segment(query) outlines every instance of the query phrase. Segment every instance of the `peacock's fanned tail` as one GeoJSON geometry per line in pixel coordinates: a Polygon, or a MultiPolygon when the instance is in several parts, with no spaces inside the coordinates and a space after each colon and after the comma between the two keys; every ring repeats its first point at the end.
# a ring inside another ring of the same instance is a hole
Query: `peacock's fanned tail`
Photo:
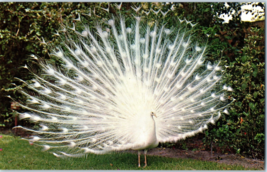
{"type": "Polygon", "coordinates": [[[26,91],[20,91],[29,98],[27,105],[20,104],[27,112],[19,114],[21,118],[27,118],[39,124],[40,128],[38,130],[21,127],[36,134],[29,140],[44,146],[45,151],[51,149],[55,156],[79,156],[88,153],[104,153],[112,151],[129,149],[140,146],[138,126],[142,125],[146,126],[146,122],[142,120],[144,115],[149,115],[152,111],[156,116],[155,121],[157,142],[177,141],[203,131],[209,123],[213,123],[220,118],[222,112],[227,113],[226,107],[228,103],[225,96],[225,91],[232,91],[230,87],[220,85],[222,69],[218,64],[205,63],[205,53],[208,46],[195,42],[190,31],[191,25],[185,20],[180,27],[166,28],[164,24],[155,24],[151,27],[141,17],[135,17],[135,22],[130,26],[126,26],[126,23],[122,17],[117,19],[108,20],[109,29],[104,29],[98,25],[93,28],[85,26],[83,31],[77,31],[73,28],[65,28],[63,34],[66,40],[63,46],[56,47],[51,54],[60,59],[64,65],[65,73],[48,64],[41,64],[46,77],[35,76],[31,83],[23,82],[28,84],[28,88],[36,92],[38,96],[32,96],[26,91]]]}

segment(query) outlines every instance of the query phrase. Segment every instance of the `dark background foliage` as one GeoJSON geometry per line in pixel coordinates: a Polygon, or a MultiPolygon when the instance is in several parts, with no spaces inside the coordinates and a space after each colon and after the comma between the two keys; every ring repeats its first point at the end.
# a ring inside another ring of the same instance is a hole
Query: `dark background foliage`
{"type": "MultiPolygon", "coordinates": [[[[208,60],[213,61],[221,59],[221,64],[226,66],[225,71],[225,83],[231,86],[234,90],[228,97],[236,99],[232,104],[229,110],[229,115],[223,114],[221,119],[214,125],[210,125],[208,130],[203,133],[187,140],[178,142],[175,146],[186,149],[183,143],[192,141],[198,139],[202,139],[207,149],[212,148],[218,151],[236,153],[255,158],[264,158],[264,150],[265,136],[264,132],[265,110],[264,106],[265,102],[264,96],[265,88],[264,74],[265,72],[264,21],[251,23],[249,22],[241,22],[240,13],[236,13],[232,15],[233,19],[228,24],[223,24],[223,20],[218,18],[216,14],[226,14],[231,11],[239,11],[242,5],[238,3],[230,3],[228,8],[224,6],[224,3],[176,3],[172,4],[160,3],[123,3],[120,12],[116,7],[119,3],[15,3],[0,3],[0,16],[1,20],[0,27],[0,97],[1,101],[0,108],[0,129],[5,129],[13,127],[15,125],[32,125],[24,121],[17,121],[17,113],[13,110],[19,110],[16,101],[25,103],[25,98],[16,91],[25,85],[15,79],[17,77],[27,81],[32,78],[28,69],[25,69],[25,64],[35,73],[40,73],[40,69],[37,62],[31,55],[33,54],[43,60],[60,68],[61,61],[49,56],[49,48],[60,43],[62,40],[57,36],[57,32],[63,23],[71,27],[74,20],[79,17],[78,12],[83,18],[87,18],[88,25],[93,25],[97,22],[108,20],[110,15],[103,9],[109,8],[109,12],[114,15],[122,13],[127,17],[133,14],[132,6],[142,6],[142,8],[138,13],[152,9],[156,11],[160,9],[165,12],[172,8],[164,18],[160,12],[158,16],[151,12],[147,17],[151,22],[156,21],[164,21],[173,25],[173,16],[177,16],[181,19],[185,18],[188,20],[198,24],[195,28],[195,33],[204,39],[203,35],[208,35],[207,39],[209,44],[209,55],[208,60]]],[[[263,3],[258,5],[263,7],[263,3]]]]}

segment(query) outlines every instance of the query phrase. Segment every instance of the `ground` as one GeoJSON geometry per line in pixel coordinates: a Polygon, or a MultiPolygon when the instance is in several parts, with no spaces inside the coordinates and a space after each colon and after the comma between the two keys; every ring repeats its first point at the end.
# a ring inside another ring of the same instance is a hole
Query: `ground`
{"type": "Polygon", "coordinates": [[[202,160],[207,161],[211,161],[219,163],[224,163],[230,165],[241,165],[246,168],[256,168],[260,170],[264,170],[264,161],[262,160],[245,158],[245,157],[239,155],[231,154],[213,153],[211,157],[211,151],[206,151],[198,150],[194,151],[190,150],[185,150],[169,148],[155,148],[148,151],[148,155],[154,155],[167,157],[176,158],[188,158],[202,160]]]}
{"type": "MultiPolygon", "coordinates": [[[[203,148],[203,144],[201,140],[197,140],[199,141],[195,141],[193,145],[198,148],[197,150],[193,149],[194,150],[185,150],[174,148],[176,147],[170,148],[164,148],[166,147],[159,148],[155,148],[150,150],[149,149],[147,154],[150,155],[157,156],[161,156],[173,158],[188,158],[206,161],[210,161],[220,163],[224,163],[230,165],[240,165],[246,168],[255,168],[259,170],[264,170],[264,160],[254,159],[244,157],[240,155],[234,154],[225,154],[218,152],[214,152],[213,150],[212,156],[210,151],[205,150],[201,149],[203,148]]],[[[15,134],[14,131],[7,130],[3,131],[0,131],[0,133],[6,134],[10,134],[12,133],[19,136],[26,137],[30,136],[29,135],[20,129],[18,129],[15,134]]],[[[126,151],[128,152],[137,153],[137,151],[133,151],[129,150],[131,151],[126,151]]],[[[187,144],[187,148],[188,147],[192,146],[187,144]]]]}
{"type": "MultiPolygon", "coordinates": [[[[211,151],[206,148],[203,143],[201,139],[196,139],[198,140],[190,140],[186,142],[186,144],[185,148],[188,148],[188,150],[184,150],[180,148],[181,146],[178,148],[174,146],[173,148],[165,148],[167,147],[155,148],[150,150],[149,149],[147,154],[150,155],[157,156],[161,156],[173,158],[181,158],[185,159],[187,158],[201,160],[206,161],[210,161],[218,163],[222,163],[230,165],[240,165],[246,168],[255,168],[259,170],[264,170],[264,160],[248,158],[241,155],[236,154],[232,153],[224,153],[217,151],[213,151],[211,156],[211,151]]],[[[135,151],[129,151],[135,153],[137,152],[135,151]]],[[[216,149],[214,150],[218,150],[220,149],[216,149]]]]}

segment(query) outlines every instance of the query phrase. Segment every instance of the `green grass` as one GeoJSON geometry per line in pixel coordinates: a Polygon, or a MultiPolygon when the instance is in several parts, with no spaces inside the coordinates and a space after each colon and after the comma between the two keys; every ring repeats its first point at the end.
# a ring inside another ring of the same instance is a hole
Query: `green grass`
{"type": "MultiPolygon", "coordinates": [[[[148,162],[148,166],[145,168],[137,168],[137,154],[123,153],[117,152],[109,154],[103,155],[97,155],[91,154],[86,157],[88,158],[83,157],[79,158],[58,158],[50,153],[42,151],[42,148],[34,145],[30,145],[27,141],[22,140],[18,137],[7,135],[2,135],[2,138],[0,138],[0,149],[2,149],[0,152],[0,169],[18,169],[23,170],[27,169],[42,170],[42,169],[49,170],[69,170],[73,169],[78,170],[120,170],[136,170],[140,169],[151,170],[247,170],[241,166],[233,166],[212,162],[189,159],[182,159],[168,158],[157,156],[147,156],[148,162]]],[[[141,162],[143,162],[143,156],[141,156],[141,162]]]]}

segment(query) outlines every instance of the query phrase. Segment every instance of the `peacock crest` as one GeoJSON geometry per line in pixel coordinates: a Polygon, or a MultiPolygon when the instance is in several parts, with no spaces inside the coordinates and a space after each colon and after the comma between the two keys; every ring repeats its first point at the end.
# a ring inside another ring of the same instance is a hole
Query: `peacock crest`
{"type": "MultiPolygon", "coordinates": [[[[40,128],[37,130],[21,127],[36,134],[29,140],[43,146],[45,150],[51,150],[55,156],[80,156],[90,152],[98,154],[128,149],[143,150],[155,147],[161,142],[176,142],[206,130],[209,123],[213,123],[220,118],[222,112],[227,113],[227,107],[229,103],[226,97],[226,91],[232,91],[232,89],[221,83],[223,70],[219,62],[213,64],[205,61],[208,47],[206,42],[197,42],[191,30],[195,25],[191,22],[177,18],[179,22],[172,27],[168,27],[165,22],[148,22],[144,16],[136,14],[130,21],[125,19],[122,15],[118,17],[112,17],[103,24],[89,25],[83,24],[83,30],[77,30],[74,25],[70,27],[65,26],[60,33],[65,39],[63,44],[52,49],[50,55],[62,60],[64,71],[46,63],[41,63],[45,78],[36,74],[32,82],[21,81],[29,86],[27,88],[35,92],[40,96],[32,96],[25,89],[20,92],[28,97],[28,103],[19,105],[27,111],[20,114],[21,119],[27,118],[39,124],[40,128]]],[[[136,12],[139,8],[133,8],[136,12]]],[[[79,13],[79,21],[81,17],[79,13]]]]}

